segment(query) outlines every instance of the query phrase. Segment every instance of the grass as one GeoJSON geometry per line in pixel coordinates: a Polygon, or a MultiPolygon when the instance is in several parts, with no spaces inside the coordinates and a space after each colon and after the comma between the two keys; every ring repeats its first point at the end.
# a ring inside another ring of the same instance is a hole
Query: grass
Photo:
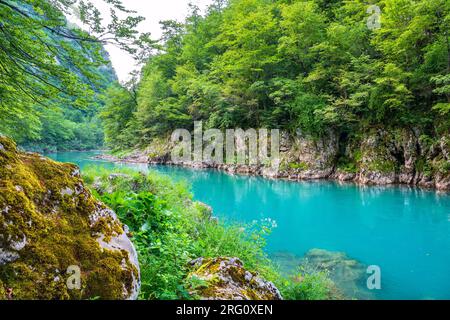
{"type": "Polygon", "coordinates": [[[295,277],[303,281],[296,281],[282,277],[279,273],[277,267],[267,256],[264,251],[266,237],[271,231],[272,225],[266,221],[245,225],[238,225],[212,219],[210,210],[203,204],[194,201],[188,185],[182,182],[173,182],[166,176],[152,172],[145,175],[130,169],[123,169],[112,171],[92,166],[83,171],[84,180],[96,196],[115,211],[123,223],[128,226],[139,255],[142,283],[140,299],[195,299],[187,290],[194,285],[187,280],[189,272],[189,261],[199,257],[210,258],[225,256],[241,258],[246,269],[257,272],[264,278],[273,282],[279,289],[285,299],[330,299],[333,285],[324,274],[300,274],[295,277]]]}

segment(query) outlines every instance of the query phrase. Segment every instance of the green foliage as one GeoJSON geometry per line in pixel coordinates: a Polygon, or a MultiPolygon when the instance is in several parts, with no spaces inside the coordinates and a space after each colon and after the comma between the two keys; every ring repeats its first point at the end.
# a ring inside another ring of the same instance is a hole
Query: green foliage
{"type": "Polygon", "coordinates": [[[99,148],[103,146],[104,135],[101,121],[96,114],[97,111],[91,109],[88,114],[82,111],[62,106],[58,108],[40,108],[39,115],[39,130],[34,136],[22,137],[12,134],[10,136],[16,136],[17,140],[24,149],[37,152],[52,152],[70,150],[87,150],[99,148]]]}
{"type": "Polygon", "coordinates": [[[77,0],[24,0],[20,1],[0,0],[0,131],[14,138],[21,144],[31,146],[36,149],[82,149],[97,146],[102,142],[101,129],[95,116],[101,103],[99,95],[116,78],[102,45],[113,43],[137,57],[146,57],[150,42],[146,34],[140,35],[135,31],[136,25],[144,19],[125,9],[120,1],[104,0],[111,9],[111,23],[104,24],[100,11],[89,2],[77,0]],[[68,23],[65,16],[74,13],[90,33],[68,23]],[[119,12],[126,16],[122,19],[117,16],[119,12]]]}
{"type": "Polygon", "coordinates": [[[326,273],[322,272],[310,273],[304,273],[301,269],[298,275],[294,281],[287,281],[282,293],[286,299],[293,300],[327,300],[333,297],[329,294],[332,292],[334,284],[328,277],[326,273]]]}
{"type": "Polygon", "coordinates": [[[423,174],[423,175],[428,177],[432,176],[433,172],[433,168],[432,167],[425,159],[421,158],[419,158],[418,160],[417,158],[415,165],[418,172],[423,174]]]}
{"type": "Polygon", "coordinates": [[[448,174],[450,171],[450,161],[444,161],[442,164],[440,169],[441,173],[446,174],[448,174]]]}
{"type": "Polygon", "coordinates": [[[395,172],[398,168],[397,169],[397,165],[395,162],[388,160],[378,160],[370,163],[368,167],[369,170],[377,171],[387,173],[395,172]]]}
{"type": "Polygon", "coordinates": [[[330,289],[329,285],[323,276],[306,276],[304,285],[296,286],[279,275],[276,268],[263,251],[266,236],[270,233],[271,225],[268,221],[246,225],[218,222],[211,218],[211,212],[202,204],[194,201],[187,185],[183,182],[174,183],[168,177],[152,172],[146,175],[130,170],[110,171],[92,166],[83,172],[85,182],[93,189],[96,196],[113,209],[124,223],[128,225],[139,254],[142,282],[141,299],[194,299],[186,289],[195,285],[195,279],[186,280],[190,270],[189,261],[198,257],[211,258],[223,256],[240,258],[249,270],[258,272],[265,278],[272,281],[286,294],[286,298],[297,299],[322,299],[330,289]]]}
{"type": "Polygon", "coordinates": [[[136,138],[129,124],[134,118],[134,113],[136,110],[136,96],[133,89],[129,90],[120,86],[119,84],[114,84],[104,93],[104,101],[105,105],[100,114],[100,116],[103,121],[104,131],[106,139],[105,140],[106,145],[115,150],[128,148],[134,146],[136,138]]]}
{"type": "Polygon", "coordinates": [[[232,0],[225,4],[217,0],[202,17],[194,6],[192,12],[183,25],[170,21],[163,24],[165,32],[159,53],[151,57],[145,66],[138,92],[137,111],[133,120],[125,119],[126,125],[132,127],[143,145],[156,136],[165,136],[175,128],[181,127],[191,129],[193,120],[203,120],[208,127],[274,127],[290,130],[301,129],[314,135],[320,135],[331,129],[342,132],[363,132],[374,126],[421,127],[431,133],[448,130],[450,54],[449,27],[450,9],[446,0],[419,1],[415,0],[386,0],[373,2],[381,7],[382,20],[381,29],[370,30],[367,26],[367,2],[362,0],[325,2],[321,0],[270,1],[264,0],[232,0]]]}
{"type": "Polygon", "coordinates": [[[343,171],[347,173],[357,173],[358,170],[356,161],[348,158],[349,157],[341,157],[338,159],[337,166],[338,168],[343,171]]]}
{"type": "Polygon", "coordinates": [[[303,171],[303,170],[307,170],[308,168],[308,164],[304,162],[297,163],[293,162],[295,163],[289,163],[289,168],[292,169],[297,169],[303,171]]]}

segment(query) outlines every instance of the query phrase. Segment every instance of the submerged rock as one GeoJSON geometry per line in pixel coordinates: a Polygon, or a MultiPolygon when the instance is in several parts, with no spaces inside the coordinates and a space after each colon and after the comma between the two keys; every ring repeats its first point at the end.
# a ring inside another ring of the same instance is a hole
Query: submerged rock
{"type": "Polygon", "coordinates": [[[192,289],[192,293],[204,300],[282,300],[280,292],[272,283],[261,278],[255,273],[247,271],[244,267],[242,262],[237,258],[222,258],[208,259],[199,258],[190,262],[193,266],[194,270],[189,276],[191,283],[197,283],[192,289]]]}
{"type": "Polygon", "coordinates": [[[334,252],[321,249],[312,249],[301,259],[299,263],[303,270],[313,272],[322,271],[327,272],[330,278],[344,295],[349,298],[368,299],[373,298],[372,294],[366,287],[367,275],[366,271],[367,267],[356,260],[352,259],[342,252],[334,252]]]}
{"type": "Polygon", "coordinates": [[[140,283],[139,268],[136,252],[131,242],[124,232],[123,227],[113,211],[94,199],[84,185],[79,174],[79,170],[75,165],[58,163],[36,154],[19,152],[12,141],[0,136],[0,218],[0,299],[87,299],[97,297],[104,299],[136,299],[138,294],[140,283]],[[73,274],[66,270],[80,270],[80,286],[70,287],[66,284],[73,274]]]}

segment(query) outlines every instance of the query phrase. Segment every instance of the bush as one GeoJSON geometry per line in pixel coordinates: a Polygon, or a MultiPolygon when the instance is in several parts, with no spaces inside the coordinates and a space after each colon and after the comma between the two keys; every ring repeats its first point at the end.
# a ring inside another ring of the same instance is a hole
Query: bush
{"type": "Polygon", "coordinates": [[[283,298],[291,300],[326,300],[335,298],[335,295],[333,293],[334,288],[334,284],[328,277],[327,273],[323,272],[318,272],[310,274],[300,272],[300,274],[293,279],[289,280],[286,280],[282,290],[283,298]]]}
{"type": "Polygon", "coordinates": [[[294,163],[289,163],[289,168],[292,169],[297,169],[301,171],[304,171],[308,169],[308,164],[304,162],[297,163],[293,162],[294,163]]]}

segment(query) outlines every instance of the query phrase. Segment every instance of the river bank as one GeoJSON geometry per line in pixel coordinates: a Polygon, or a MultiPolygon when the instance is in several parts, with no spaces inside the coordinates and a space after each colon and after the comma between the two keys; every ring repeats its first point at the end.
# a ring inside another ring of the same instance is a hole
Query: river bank
{"type": "Polygon", "coordinates": [[[450,187],[447,181],[441,181],[434,185],[432,180],[429,182],[414,180],[409,183],[402,183],[399,176],[379,173],[374,173],[369,177],[365,177],[356,173],[351,173],[343,171],[335,170],[326,175],[319,173],[302,173],[297,170],[284,170],[274,173],[271,169],[261,165],[252,166],[248,165],[224,164],[201,162],[174,162],[170,160],[156,159],[151,159],[142,154],[138,155],[128,156],[121,158],[108,154],[102,154],[94,157],[94,159],[121,163],[158,165],[175,166],[197,169],[210,169],[222,171],[228,174],[235,175],[259,176],[271,179],[280,179],[292,181],[310,181],[319,180],[336,181],[342,183],[355,183],[361,185],[376,185],[380,186],[395,185],[400,185],[434,190],[442,192],[450,192],[450,187]]]}
{"type": "Polygon", "coordinates": [[[186,161],[175,162],[171,160],[171,152],[173,145],[168,138],[155,141],[149,146],[143,150],[135,150],[121,157],[108,154],[99,155],[97,159],[116,162],[170,165],[203,169],[215,169],[231,174],[258,176],[274,179],[285,179],[293,181],[318,180],[332,180],[340,182],[348,182],[363,185],[404,185],[446,192],[450,190],[450,139],[446,135],[433,139],[416,131],[399,130],[387,131],[379,129],[368,133],[364,137],[352,138],[344,137],[329,133],[320,138],[315,138],[299,133],[295,136],[283,134],[281,138],[280,159],[280,165],[277,171],[266,165],[252,165],[186,161]]]}

